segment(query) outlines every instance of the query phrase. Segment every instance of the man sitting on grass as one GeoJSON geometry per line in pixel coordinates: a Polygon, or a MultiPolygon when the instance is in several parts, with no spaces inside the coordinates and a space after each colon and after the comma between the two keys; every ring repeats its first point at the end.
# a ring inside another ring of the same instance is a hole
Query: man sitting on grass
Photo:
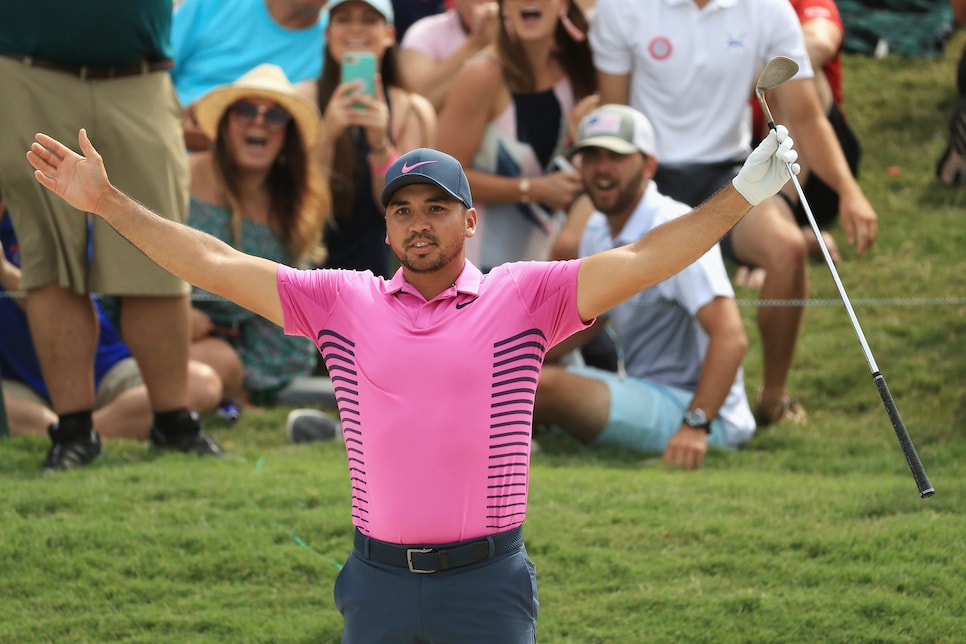
{"type": "MultiPolygon", "coordinates": [[[[626,375],[588,366],[552,364],[543,366],[535,404],[535,423],[551,423],[582,441],[596,445],[611,444],[643,452],[663,452],[665,461],[698,469],[709,445],[732,449],[752,438],[756,425],[745,392],[741,363],[749,343],[717,244],[690,266],[617,305],[608,315],[623,352],[626,375]]],[[[626,105],[605,105],[582,119],[573,152],[582,154],[581,172],[584,186],[597,212],[588,220],[580,245],[580,257],[619,247],[688,212],[691,208],[660,193],[652,180],[657,167],[654,130],[643,114],[626,105]]],[[[586,343],[604,324],[602,316],[591,330],[577,334],[563,344],[568,347],[586,343]]]]}

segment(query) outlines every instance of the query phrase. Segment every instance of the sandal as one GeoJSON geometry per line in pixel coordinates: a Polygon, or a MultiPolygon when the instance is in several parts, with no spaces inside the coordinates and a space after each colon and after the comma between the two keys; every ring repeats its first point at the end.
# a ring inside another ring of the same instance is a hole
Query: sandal
{"type": "Polygon", "coordinates": [[[788,422],[799,425],[806,423],[808,419],[806,411],[801,403],[800,399],[796,397],[787,397],[783,398],[774,410],[769,414],[762,411],[760,403],[761,399],[762,387],[759,387],[755,412],[754,417],[759,428],[783,422],[788,422]]]}

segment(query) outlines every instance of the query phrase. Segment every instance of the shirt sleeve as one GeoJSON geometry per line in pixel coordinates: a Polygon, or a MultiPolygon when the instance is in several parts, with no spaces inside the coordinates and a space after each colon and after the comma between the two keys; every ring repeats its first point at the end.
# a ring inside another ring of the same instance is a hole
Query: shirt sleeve
{"type": "MultiPolygon", "coordinates": [[[[627,33],[629,18],[636,10],[630,7],[625,10],[622,0],[598,0],[590,27],[589,36],[595,68],[602,72],[615,75],[622,75],[631,73],[633,66],[633,52],[627,33]]],[[[631,0],[636,3],[643,0],[631,0]]]]}
{"type": "Polygon", "coordinates": [[[175,67],[169,72],[173,82],[177,85],[186,64],[193,54],[192,50],[194,42],[190,36],[199,33],[196,23],[201,11],[202,0],[185,0],[175,8],[172,18],[171,35],[171,41],[175,67]]]}
{"type": "Polygon", "coordinates": [[[837,26],[840,31],[844,33],[844,26],[837,6],[833,0],[793,0],[792,4],[798,16],[800,23],[803,25],[811,20],[818,19],[825,19],[830,21],[837,26]]]}
{"type": "Polygon", "coordinates": [[[402,41],[400,45],[400,50],[411,49],[424,53],[433,59],[438,61],[438,55],[430,29],[431,24],[426,17],[419,20],[409,27],[405,33],[402,41]]]}
{"type": "Polygon", "coordinates": [[[577,275],[582,259],[573,260],[544,262],[518,262],[504,265],[510,270],[522,300],[528,307],[536,326],[546,332],[549,346],[557,344],[571,335],[593,324],[593,320],[587,322],[581,321],[577,308],[577,275]]]}
{"type": "Polygon", "coordinates": [[[284,319],[284,330],[287,335],[299,335],[315,340],[315,330],[325,323],[331,315],[339,294],[346,282],[345,271],[320,269],[302,270],[279,264],[277,272],[277,286],[284,319]]]}
{"type": "Polygon", "coordinates": [[[779,55],[789,57],[799,65],[799,72],[792,78],[799,79],[814,78],[814,73],[806,50],[802,29],[794,9],[788,0],[771,0],[761,3],[759,9],[764,17],[758,22],[765,34],[763,42],[767,43],[767,60],[779,55]]]}
{"type": "Polygon", "coordinates": [[[724,266],[719,246],[716,244],[706,253],[693,263],[669,279],[674,282],[677,298],[693,317],[703,307],[717,297],[723,297],[734,298],[734,291],[724,266]]]}

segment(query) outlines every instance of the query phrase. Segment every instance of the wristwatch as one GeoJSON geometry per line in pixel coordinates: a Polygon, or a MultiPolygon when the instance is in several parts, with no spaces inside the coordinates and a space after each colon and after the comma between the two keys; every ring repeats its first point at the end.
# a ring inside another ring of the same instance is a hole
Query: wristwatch
{"type": "Polygon", "coordinates": [[[695,408],[687,411],[684,416],[683,421],[684,424],[692,428],[701,429],[710,434],[711,430],[711,421],[708,417],[705,411],[699,408],[695,408]]]}

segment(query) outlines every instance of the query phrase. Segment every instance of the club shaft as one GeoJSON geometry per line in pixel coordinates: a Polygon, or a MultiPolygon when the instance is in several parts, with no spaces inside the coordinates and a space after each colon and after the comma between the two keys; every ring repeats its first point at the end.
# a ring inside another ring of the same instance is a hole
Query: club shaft
{"type": "Polygon", "coordinates": [[[797,176],[791,170],[790,163],[788,169],[802,205],[842,300],[866,358],[874,380],[920,494],[921,498],[932,496],[935,492],[930,482],[910,436],[906,428],[883,375],[879,370],[858,320],[831,257],[797,176]]]}
{"type": "MultiPolygon", "coordinates": [[[[931,496],[936,492],[931,484],[909,434],[906,428],[883,375],[879,370],[867,341],[828,250],[797,175],[793,172],[790,162],[787,166],[792,181],[822,253],[847,312],[852,325],[863,351],[878,390],[922,499],[931,496]]],[[[774,130],[776,126],[766,103],[763,92],[758,91],[757,95],[770,129],[774,130]]]]}
{"type": "Polygon", "coordinates": [[[853,308],[842,283],[823,237],[808,203],[798,177],[791,170],[790,164],[788,164],[791,177],[810,225],[817,240],[822,253],[847,312],[854,330],[857,336],[870,369],[872,373],[877,373],[879,369],[856,316],[853,308]]]}

